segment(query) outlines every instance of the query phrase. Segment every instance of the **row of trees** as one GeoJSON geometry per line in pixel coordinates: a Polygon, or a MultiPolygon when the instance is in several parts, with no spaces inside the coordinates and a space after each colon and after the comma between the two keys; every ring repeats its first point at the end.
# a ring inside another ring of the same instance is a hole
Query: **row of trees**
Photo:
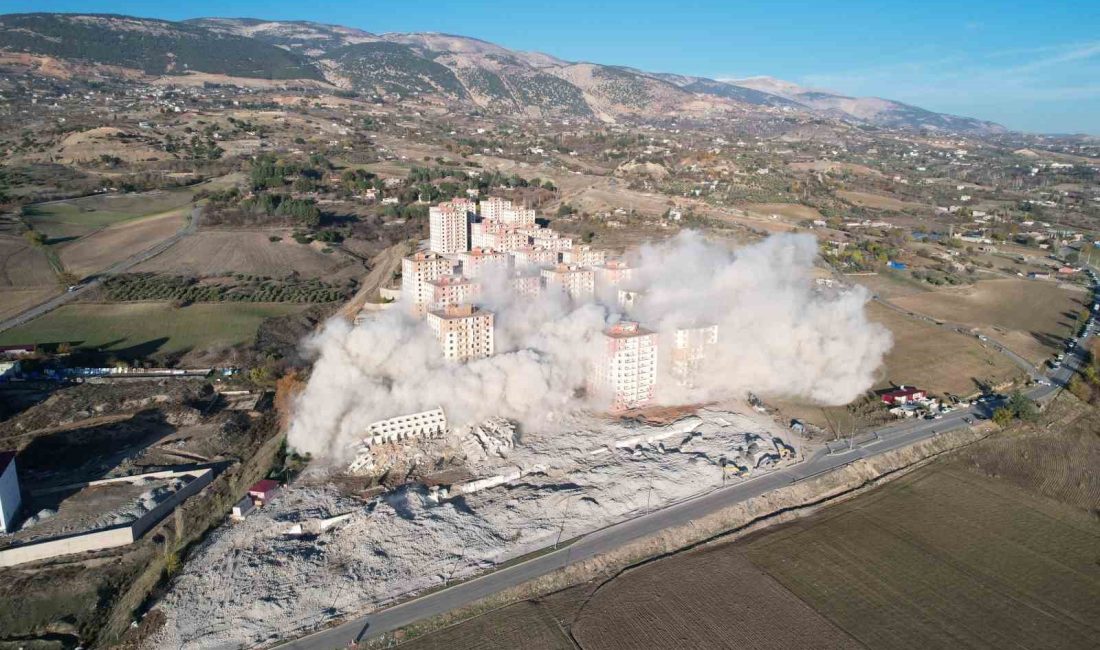
{"type": "Polygon", "coordinates": [[[145,273],[114,275],[103,284],[109,299],[120,301],[153,300],[172,300],[184,303],[199,302],[266,302],[327,303],[348,299],[356,287],[355,281],[339,282],[326,282],[319,279],[304,279],[294,276],[279,279],[260,276],[239,276],[235,279],[224,279],[216,283],[209,283],[190,276],[169,276],[145,273]]]}

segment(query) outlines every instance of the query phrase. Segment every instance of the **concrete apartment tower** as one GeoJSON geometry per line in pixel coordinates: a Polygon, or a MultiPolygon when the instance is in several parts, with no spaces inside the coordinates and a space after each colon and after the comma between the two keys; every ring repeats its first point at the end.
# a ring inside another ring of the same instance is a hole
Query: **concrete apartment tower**
{"type": "Polygon", "coordinates": [[[509,269],[511,261],[507,253],[489,248],[474,247],[470,251],[459,253],[457,257],[462,266],[462,275],[468,278],[477,278],[494,271],[504,274],[509,269]]]}
{"type": "Polygon", "coordinates": [[[704,361],[711,353],[718,340],[718,326],[716,325],[679,328],[675,330],[673,335],[671,357],[671,368],[672,374],[680,385],[690,387],[695,385],[697,375],[704,361]]]}
{"type": "Polygon", "coordinates": [[[541,271],[547,290],[557,290],[562,291],[577,301],[591,300],[594,296],[595,288],[595,283],[593,271],[573,264],[558,264],[553,267],[541,271]]]}
{"type": "Polygon", "coordinates": [[[442,276],[451,274],[454,265],[450,260],[435,252],[419,252],[402,260],[402,299],[407,305],[409,310],[418,315],[423,315],[432,301],[434,289],[431,282],[442,276]]]}
{"type": "Polygon", "coordinates": [[[604,330],[602,356],[593,367],[589,382],[592,389],[598,394],[611,396],[610,408],[615,412],[645,406],[652,401],[657,381],[658,334],[641,328],[637,322],[622,321],[604,330]]]}
{"type": "Polygon", "coordinates": [[[587,245],[573,245],[570,249],[562,251],[562,262],[567,263],[590,267],[602,265],[606,262],[606,251],[593,248],[587,245]]]}
{"type": "Polygon", "coordinates": [[[481,286],[480,282],[473,281],[461,275],[443,275],[428,282],[432,289],[432,296],[429,307],[434,310],[442,309],[448,305],[457,305],[471,302],[480,294],[481,286]]]}
{"type": "Polygon", "coordinates": [[[487,222],[495,222],[510,226],[521,227],[534,226],[536,222],[535,210],[513,206],[512,201],[498,197],[490,197],[480,202],[479,209],[480,217],[487,222]]]}
{"type": "Polygon", "coordinates": [[[454,254],[469,250],[469,230],[471,202],[465,199],[456,199],[429,208],[430,242],[430,251],[442,254],[454,254]]]}
{"type": "Polygon", "coordinates": [[[441,309],[428,312],[426,321],[439,342],[445,358],[452,361],[466,361],[491,356],[494,352],[494,316],[492,312],[468,304],[466,305],[448,305],[441,309]]]}

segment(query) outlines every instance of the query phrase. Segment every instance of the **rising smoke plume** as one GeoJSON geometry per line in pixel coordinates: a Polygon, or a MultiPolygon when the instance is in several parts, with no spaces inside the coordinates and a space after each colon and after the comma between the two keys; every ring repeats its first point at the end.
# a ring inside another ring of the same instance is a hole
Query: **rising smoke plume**
{"type": "MultiPolygon", "coordinates": [[[[496,314],[496,356],[460,364],[445,361],[425,323],[395,309],[357,327],[335,318],[304,344],[317,358],[309,383],[298,400],[289,435],[290,446],[322,458],[345,460],[372,421],[442,406],[452,425],[472,424],[495,415],[518,420],[527,431],[554,427],[554,413],[599,405],[587,403],[582,390],[589,366],[598,357],[600,330],[622,317],[613,300],[573,305],[562,296],[546,292],[537,298],[511,296],[502,280],[487,280],[481,303],[496,314]]],[[[682,326],[718,323],[718,343],[690,389],[661,376],[656,401],[670,404],[744,396],[747,390],[763,396],[804,398],[825,405],[846,404],[870,387],[892,339],[887,329],[867,319],[864,307],[870,296],[860,287],[831,295],[817,291],[811,275],[818,246],[811,235],[776,235],[733,252],[690,231],[668,241],[642,247],[629,259],[636,268],[630,287],[645,293],[631,319],[663,334],[682,326]]],[[[663,340],[659,357],[668,353],[663,340]]]]}

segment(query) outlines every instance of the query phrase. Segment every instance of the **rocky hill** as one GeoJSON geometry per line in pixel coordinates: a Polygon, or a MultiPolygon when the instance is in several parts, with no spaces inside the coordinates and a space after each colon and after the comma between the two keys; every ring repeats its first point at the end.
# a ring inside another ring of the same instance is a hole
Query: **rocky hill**
{"type": "Polygon", "coordinates": [[[475,38],[437,33],[398,33],[376,34],[353,28],[302,21],[270,21],[246,18],[202,18],[179,23],[107,15],[24,14],[0,16],[0,50],[47,55],[139,69],[149,74],[179,74],[196,71],[273,79],[323,79],[344,89],[380,96],[431,96],[472,105],[488,113],[523,114],[532,117],[595,117],[609,121],[630,117],[650,117],[708,110],[793,111],[860,124],[899,129],[987,134],[1004,131],[999,125],[971,118],[942,114],[886,99],[848,97],[766,77],[729,81],[646,71],[587,62],[568,62],[545,54],[515,51],[475,38]]]}
{"type": "Polygon", "coordinates": [[[323,80],[323,74],[311,60],[303,56],[255,39],[184,23],[110,15],[38,14],[0,15],[0,50],[41,55],[136,69],[149,74],[181,74],[189,72],[202,72],[241,77],[272,79],[302,79],[323,80]]]}
{"type": "Polygon", "coordinates": [[[753,77],[744,79],[728,81],[725,85],[768,94],[786,99],[808,109],[838,117],[890,128],[921,130],[937,130],[983,134],[1003,133],[1005,129],[1001,125],[977,119],[934,112],[914,106],[891,100],[873,97],[850,97],[826,91],[806,88],[793,83],[768,77],[753,77]]]}

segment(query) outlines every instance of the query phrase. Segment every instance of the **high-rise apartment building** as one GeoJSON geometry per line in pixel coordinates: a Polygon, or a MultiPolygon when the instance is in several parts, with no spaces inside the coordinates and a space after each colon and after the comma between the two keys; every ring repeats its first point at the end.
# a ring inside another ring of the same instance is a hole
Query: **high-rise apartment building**
{"type": "Polygon", "coordinates": [[[429,311],[427,315],[428,325],[439,342],[445,359],[455,361],[466,361],[491,356],[494,352],[494,316],[492,312],[467,304],[462,305],[448,305],[439,310],[429,311]]]}
{"type": "Polygon", "coordinates": [[[652,401],[657,381],[658,335],[640,327],[638,323],[630,321],[621,321],[603,331],[602,354],[591,371],[590,386],[599,395],[610,396],[612,410],[624,410],[644,406],[652,401]]]}
{"type": "Polygon", "coordinates": [[[433,299],[433,289],[430,282],[441,276],[451,274],[453,267],[452,261],[435,252],[420,252],[402,259],[402,300],[408,304],[408,309],[422,316],[433,299]]]}
{"type": "Polygon", "coordinates": [[[481,284],[460,275],[443,275],[429,281],[432,291],[432,296],[430,302],[430,309],[441,309],[447,305],[454,304],[463,304],[472,302],[480,294],[481,284]]]}
{"type": "Polygon", "coordinates": [[[456,258],[462,263],[462,275],[469,278],[478,278],[490,272],[505,272],[509,267],[511,262],[509,254],[489,248],[481,248],[476,246],[469,251],[459,253],[456,258]]]}
{"type": "Polygon", "coordinates": [[[431,251],[442,254],[452,254],[461,252],[469,249],[469,231],[471,202],[466,199],[456,199],[449,202],[445,202],[429,208],[430,246],[431,251]]]}
{"type": "Polygon", "coordinates": [[[595,284],[593,271],[573,264],[558,264],[551,268],[542,270],[542,274],[547,290],[557,290],[565,292],[573,299],[578,301],[591,300],[594,295],[595,284]]]}
{"type": "Polygon", "coordinates": [[[702,365],[712,352],[717,343],[718,335],[718,325],[677,328],[672,336],[671,367],[672,374],[681,385],[690,387],[695,385],[697,375],[702,365]]]}

